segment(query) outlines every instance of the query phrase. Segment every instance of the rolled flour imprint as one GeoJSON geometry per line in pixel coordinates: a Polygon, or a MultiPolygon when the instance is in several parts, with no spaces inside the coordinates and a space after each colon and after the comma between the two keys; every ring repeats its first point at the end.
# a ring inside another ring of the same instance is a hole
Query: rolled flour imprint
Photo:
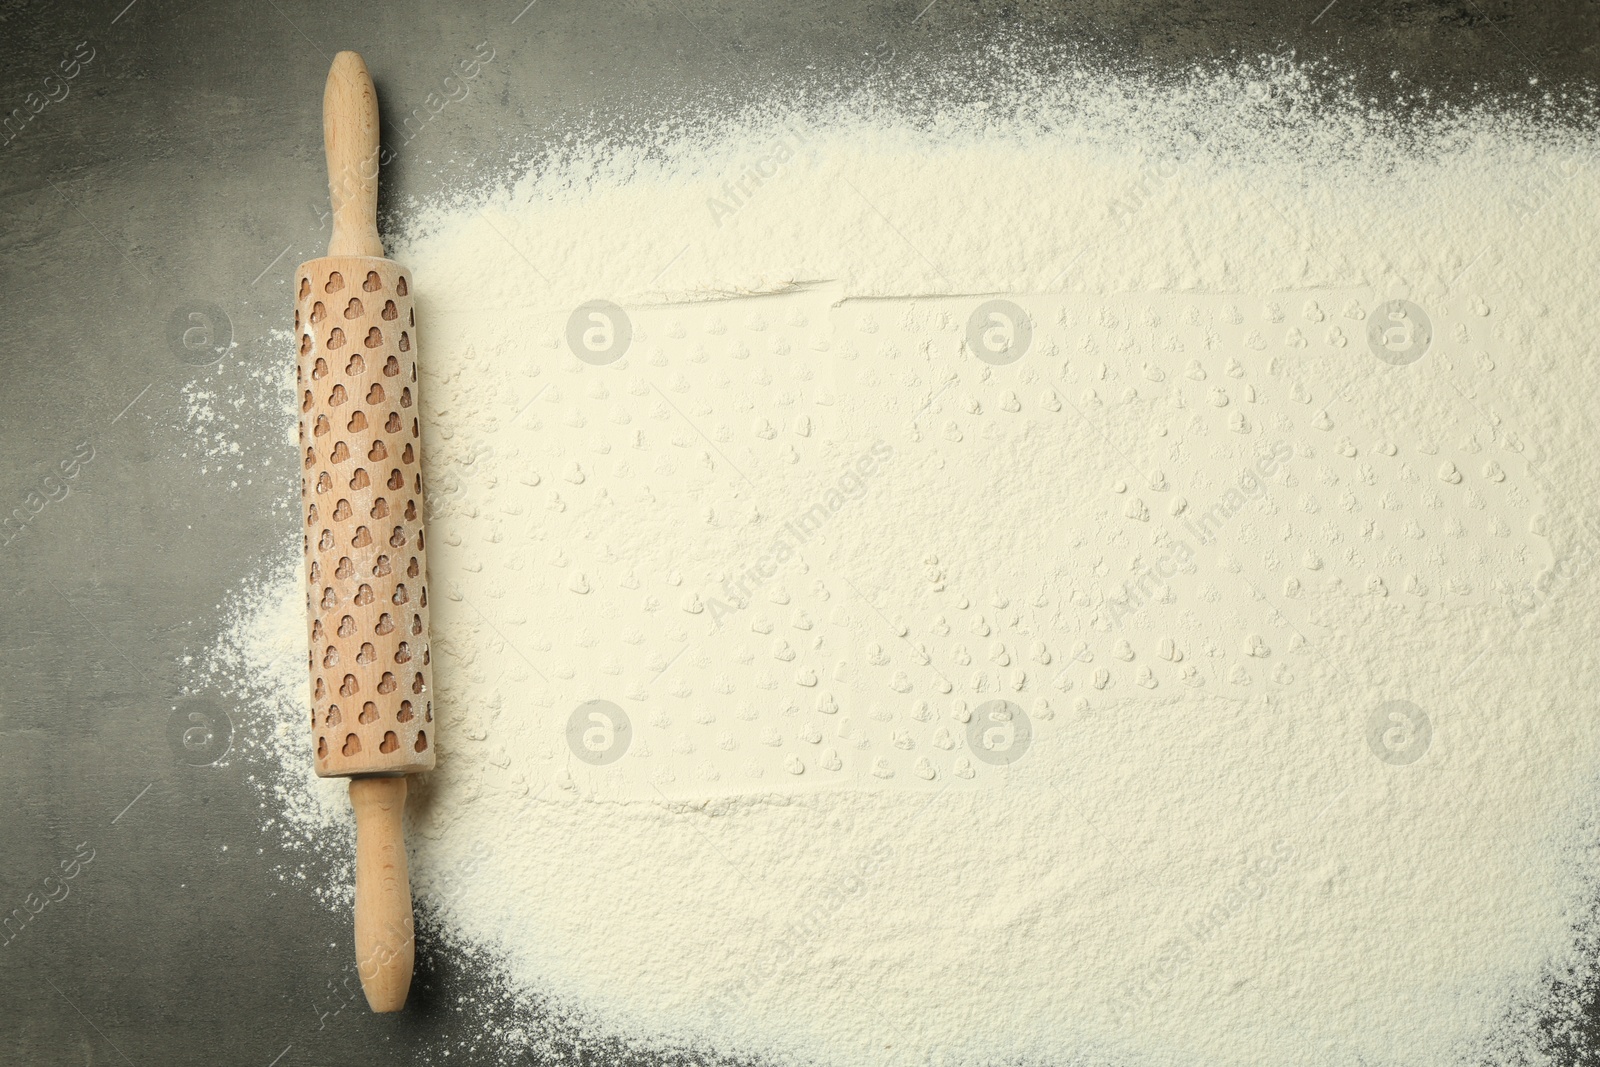
{"type": "MultiPolygon", "coordinates": [[[[447,427],[430,504],[442,580],[436,646],[441,701],[484,717],[491,735],[515,721],[537,738],[492,777],[502,788],[553,785],[607,799],[697,798],[754,792],[976,788],[1067,775],[1083,750],[1083,721],[1130,701],[1168,706],[1203,699],[1298,715],[1353,687],[1381,700],[1372,678],[1403,676],[1446,615],[1512,627],[1553,566],[1545,495],[1510,429],[1485,420],[1484,409],[1504,406],[1489,366],[1504,358],[1493,320],[1457,297],[1422,306],[1352,289],[1243,295],[866,299],[811,293],[665,309],[596,303],[532,328],[562,338],[554,373],[528,382],[517,359],[477,356],[427,388],[447,427]]],[[[1476,648],[1466,643],[1434,667],[1464,673],[1476,648]]],[[[1239,738],[1237,751],[1279,742],[1259,732],[1239,738]]]]}

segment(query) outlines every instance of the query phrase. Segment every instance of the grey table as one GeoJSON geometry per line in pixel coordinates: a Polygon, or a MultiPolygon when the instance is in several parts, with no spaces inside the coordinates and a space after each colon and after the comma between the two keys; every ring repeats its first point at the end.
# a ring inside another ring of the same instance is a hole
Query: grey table
{"type": "MultiPolygon", "coordinates": [[[[189,711],[229,712],[185,691],[183,657],[203,655],[216,638],[219,601],[260,557],[298,535],[294,516],[278,505],[296,493],[295,451],[280,434],[247,451],[240,470],[196,476],[206,443],[186,418],[185,390],[214,372],[206,345],[235,341],[245,359],[282,360],[265,335],[290,317],[289,272],[326,246],[326,187],[319,141],[321,84],[335,48],[360,49],[380,86],[387,143],[404,147],[382,176],[385,211],[453,184],[502,172],[509,148],[530,161],[567,131],[604,128],[623,138],[672,114],[701,114],[761,97],[821,101],[875,79],[882,92],[904,92],[929,71],[980,65],[980,44],[1003,36],[1068,47],[1154,73],[1270,51],[1321,61],[1391,108],[1422,90],[1456,103],[1594,84],[1600,71],[1600,3],[1579,0],[1520,6],[1505,0],[1072,3],[822,0],[790,9],[686,0],[597,5],[564,0],[497,0],[461,14],[419,3],[344,5],[103,0],[4,4],[0,17],[0,281],[5,388],[1,391],[0,534],[0,916],[28,909],[0,937],[0,1063],[163,1064],[496,1063],[504,1057],[480,1035],[513,1010],[477,961],[440,945],[425,912],[413,1001],[399,1017],[374,1017],[351,1004],[347,919],[279,881],[248,758],[208,759],[204,732],[178,744],[189,711]],[[470,97],[425,123],[404,123],[479,41],[494,51],[470,97]]],[[[534,1007],[528,1023],[558,1036],[558,1062],[656,1062],[563,1027],[534,1007]]],[[[1588,1063],[1600,1055],[1600,990],[1586,988],[1586,1025],[1549,1040],[1564,1060],[1588,1063]]]]}

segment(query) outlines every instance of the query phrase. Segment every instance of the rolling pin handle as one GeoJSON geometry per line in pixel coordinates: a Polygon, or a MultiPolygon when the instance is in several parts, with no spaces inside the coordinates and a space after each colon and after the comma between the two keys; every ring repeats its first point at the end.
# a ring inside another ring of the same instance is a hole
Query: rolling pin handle
{"type": "Polygon", "coordinates": [[[355,899],[355,942],[360,980],[371,1010],[381,1013],[397,1011],[404,1005],[413,973],[415,949],[414,923],[402,819],[408,783],[404,775],[351,778],[350,796],[357,824],[357,842],[355,899]]]}
{"type": "Polygon", "coordinates": [[[324,135],[333,223],[328,255],[385,256],[376,222],[379,161],[379,115],[376,91],[368,71],[359,53],[343,50],[335,56],[327,78],[324,99],[324,135]]]}

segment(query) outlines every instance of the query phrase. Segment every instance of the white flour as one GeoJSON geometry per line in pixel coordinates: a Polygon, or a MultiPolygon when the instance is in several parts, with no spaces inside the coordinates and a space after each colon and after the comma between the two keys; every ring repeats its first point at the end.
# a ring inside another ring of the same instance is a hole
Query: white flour
{"type": "MultiPolygon", "coordinates": [[[[1204,78],[1166,89],[1066,75],[983,108],[912,117],[863,108],[748,122],[648,147],[577,151],[501,194],[432,209],[392,254],[413,269],[419,297],[442,758],[410,808],[415,890],[455,936],[499,959],[512,987],[546,998],[588,1029],[637,1042],[826,1063],[1429,1064],[1536,1057],[1547,980],[1570,967],[1593,885],[1583,863],[1600,760],[1593,723],[1594,374],[1594,147],[1489,113],[1407,129],[1318,97],[1293,69],[1204,78]],[[1428,316],[1425,343],[1413,309],[1372,343],[1373,316],[1397,299],[1428,316]],[[1010,341],[1022,356],[999,365],[977,357],[1010,341]],[[979,311],[997,293],[1027,316],[979,311]]],[[[273,731],[249,733],[289,844],[347,818],[344,783],[313,780],[305,729],[299,548],[286,533],[281,567],[249,591],[217,669],[241,680],[273,731]]]]}

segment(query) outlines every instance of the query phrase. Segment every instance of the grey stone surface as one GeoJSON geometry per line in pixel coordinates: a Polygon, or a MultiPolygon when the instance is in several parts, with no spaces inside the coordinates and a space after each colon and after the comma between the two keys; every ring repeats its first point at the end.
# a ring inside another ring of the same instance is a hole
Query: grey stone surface
{"type": "MultiPolygon", "coordinates": [[[[1442,2],[1180,3],[821,2],[790,7],[682,0],[604,4],[543,0],[470,5],[163,2],[6,3],[0,13],[0,115],[29,114],[0,134],[0,362],[0,506],[26,520],[0,535],[0,913],[28,910],[0,939],[0,1062],[22,1064],[503,1063],[482,1033],[511,1010],[482,963],[442,946],[427,925],[414,1001],[402,1017],[374,1018],[336,991],[349,977],[349,921],[273,875],[277,846],[242,758],[207,761],[217,706],[184,702],[185,657],[201,656],[215,638],[219,602],[258,562],[298,536],[288,500],[297,476],[293,446],[267,428],[241,469],[202,465],[184,414],[183,389],[217,371],[194,348],[226,321],[239,361],[284,359],[264,338],[291,317],[290,271],[324,247],[326,188],[319,140],[321,84],[335,49],[363,51],[384,100],[387,141],[399,156],[383,173],[385,213],[463,180],[495,175],[576,131],[646,129],[666,115],[704,112],[774,95],[817,100],[859,84],[886,51],[909,73],[967,62],[998,34],[1064,44],[1157,74],[1267,51],[1317,60],[1383,101],[1422,89],[1459,103],[1595,81],[1600,7],[1590,0],[1518,6],[1501,0],[1442,2]],[[495,50],[472,94],[407,136],[404,120],[479,41],[495,50]],[[32,115],[28,94],[58,97],[32,115]]],[[[594,1035],[566,1034],[558,1062],[632,1062],[594,1035]]]]}

